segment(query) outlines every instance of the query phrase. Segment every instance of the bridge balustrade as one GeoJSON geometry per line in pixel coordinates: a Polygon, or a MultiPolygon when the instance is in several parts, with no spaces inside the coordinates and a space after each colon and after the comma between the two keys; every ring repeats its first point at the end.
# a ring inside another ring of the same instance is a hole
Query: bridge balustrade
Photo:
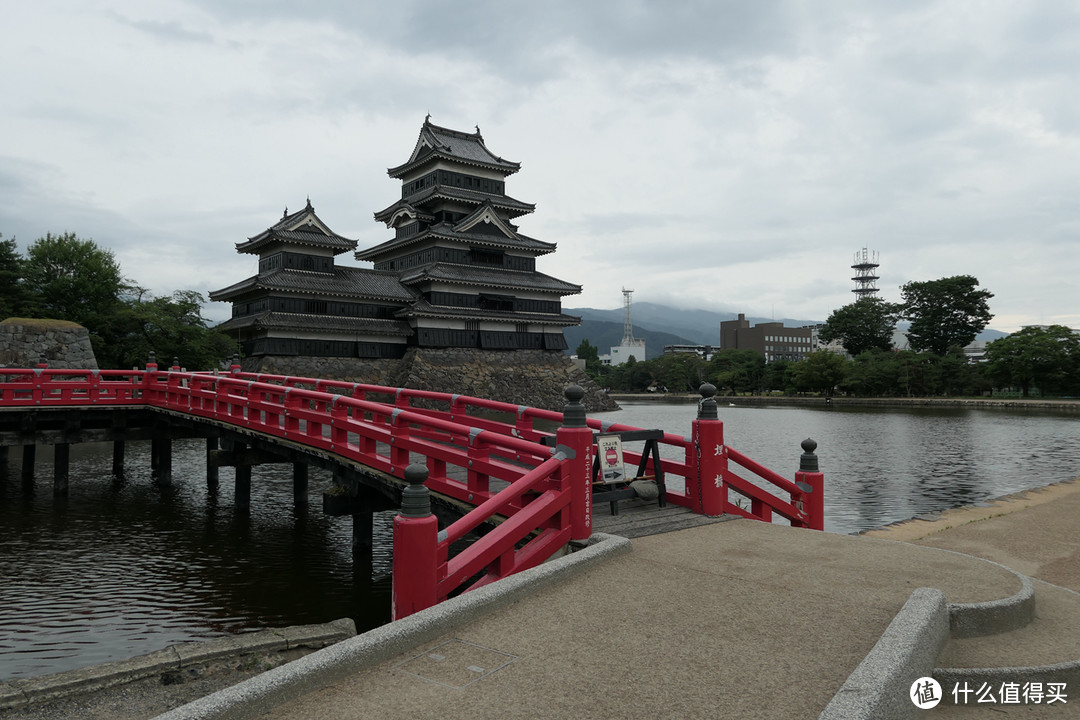
{"type": "MultiPolygon", "coordinates": [[[[585,418],[580,387],[566,390],[571,403],[563,413],[454,394],[319,379],[244,373],[236,366],[227,374],[158,369],[150,364],[147,371],[99,371],[38,368],[0,370],[0,407],[107,405],[144,405],[203,418],[302,444],[403,480],[418,458],[426,470],[424,487],[475,507],[429,541],[406,543],[427,559],[412,562],[413,571],[424,575],[423,589],[400,601],[395,590],[395,612],[408,614],[441,601],[478,577],[469,587],[476,587],[543,562],[571,540],[585,540],[591,533],[591,471],[594,432],[629,432],[640,428],[585,418]],[[496,527],[451,559],[450,547],[485,523],[496,527]],[[540,443],[555,435],[554,448],[540,443]]],[[[660,466],[668,481],[667,501],[709,515],[731,514],[772,522],[774,512],[796,526],[823,529],[823,480],[809,439],[794,483],[723,443],[723,423],[717,418],[714,387],[705,384],[690,438],[663,433],[660,466]],[[733,464],[752,476],[748,479],[732,470],[733,464]],[[683,478],[681,490],[670,478],[683,478]]],[[[643,454],[627,448],[624,459],[637,466],[643,454]]]]}

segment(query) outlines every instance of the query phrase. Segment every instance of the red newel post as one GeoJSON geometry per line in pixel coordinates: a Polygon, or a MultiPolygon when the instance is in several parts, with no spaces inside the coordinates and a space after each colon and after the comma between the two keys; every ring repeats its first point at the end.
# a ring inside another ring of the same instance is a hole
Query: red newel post
{"type": "Polygon", "coordinates": [[[727,456],[723,438],[723,423],[718,419],[717,406],[715,399],[716,387],[706,382],[698,388],[702,398],[699,404],[697,417],[692,424],[692,439],[698,453],[697,476],[690,479],[691,485],[688,494],[699,499],[698,511],[704,515],[717,516],[724,513],[727,488],[724,478],[727,468],[727,456]]]}
{"type": "Polygon", "coordinates": [[[557,450],[565,453],[570,459],[564,467],[563,476],[564,488],[568,483],[571,490],[570,520],[571,526],[571,540],[586,541],[592,536],[592,498],[591,477],[593,444],[592,431],[587,427],[585,409],[581,401],[585,393],[579,385],[571,385],[564,390],[564,396],[568,401],[564,408],[563,423],[556,431],[557,450]]]}
{"type": "Polygon", "coordinates": [[[231,374],[235,375],[239,374],[242,370],[242,368],[239,355],[234,353],[229,370],[231,374]]]}
{"type": "Polygon", "coordinates": [[[403,491],[400,513],[394,518],[393,529],[392,585],[392,620],[400,619],[432,606],[437,603],[438,545],[438,521],[431,512],[429,490],[424,484],[428,476],[428,469],[422,464],[413,464],[406,468],[404,475],[409,484],[403,491]]]}
{"type": "Polygon", "coordinates": [[[823,492],[824,486],[823,473],[819,472],[818,459],[814,452],[818,443],[808,438],[800,443],[803,450],[800,460],[800,467],[796,475],[796,483],[803,491],[803,508],[808,517],[808,525],[809,529],[824,530],[824,501],[823,492]]]}

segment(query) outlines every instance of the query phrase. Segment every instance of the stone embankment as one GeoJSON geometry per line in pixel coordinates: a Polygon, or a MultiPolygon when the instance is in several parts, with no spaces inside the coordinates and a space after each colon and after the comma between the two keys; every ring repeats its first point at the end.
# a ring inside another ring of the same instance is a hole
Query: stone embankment
{"type": "Polygon", "coordinates": [[[497,400],[514,404],[561,411],[565,403],[563,391],[569,384],[577,384],[586,390],[584,401],[588,413],[619,409],[618,405],[563,353],[539,350],[500,351],[463,348],[459,349],[432,349],[410,348],[401,360],[346,358],[294,357],[280,356],[249,358],[242,361],[243,370],[252,372],[346,380],[353,382],[445,392],[497,400]]]}
{"type": "Polygon", "coordinates": [[[64,320],[8,318],[0,323],[0,367],[34,368],[43,358],[51,368],[98,369],[87,329],[75,323],[64,320]]]}

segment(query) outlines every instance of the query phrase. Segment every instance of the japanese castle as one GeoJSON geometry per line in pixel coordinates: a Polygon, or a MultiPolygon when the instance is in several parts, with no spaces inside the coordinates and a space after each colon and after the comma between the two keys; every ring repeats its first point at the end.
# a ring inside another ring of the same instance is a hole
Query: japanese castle
{"type": "Polygon", "coordinates": [[[521,166],[489,151],[480,132],[467,133],[436,126],[427,117],[408,161],[387,171],[402,183],[401,198],[373,216],[394,232],[393,238],[365,250],[357,250],[357,242],[337,234],[317,215],[310,201],[300,212],[287,212],[274,226],[236,245],[237,251],[259,256],[258,274],[210,294],[212,300],[232,302],[232,317],[220,327],[236,338],[244,357],[291,356],[381,359],[401,359],[410,348],[475,348],[483,350],[564,350],[567,346],[561,328],[579,324],[579,318],[562,314],[561,297],[581,292],[581,287],[536,271],[536,258],[554,252],[557,246],[520,233],[514,221],[536,207],[505,194],[505,180],[521,166]],[[334,258],[348,251],[374,267],[338,266],[334,258]]]}

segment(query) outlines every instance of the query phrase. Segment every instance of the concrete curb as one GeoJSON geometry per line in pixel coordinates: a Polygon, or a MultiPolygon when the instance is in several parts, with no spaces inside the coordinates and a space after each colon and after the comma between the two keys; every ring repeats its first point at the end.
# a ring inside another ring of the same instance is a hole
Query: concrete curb
{"type": "MultiPolygon", "coordinates": [[[[1028,577],[1004,565],[982,558],[978,559],[1009,571],[1021,581],[1021,589],[1008,598],[976,603],[948,603],[951,637],[959,639],[997,634],[1021,628],[1029,624],[1035,617],[1035,605],[1034,586],[1028,577]]],[[[961,553],[954,553],[968,557],[977,557],[961,553]]]]}
{"type": "Polygon", "coordinates": [[[943,591],[932,588],[918,588],[912,594],[866,657],[849,677],[820,715],[818,720],[888,720],[913,717],[917,709],[908,695],[911,684],[918,678],[931,675],[937,658],[949,636],[949,616],[943,591]]]}
{"type": "MultiPolygon", "coordinates": [[[[1029,682],[1053,683],[1063,683],[1074,686],[1080,685],[1080,659],[1039,666],[1024,666],[981,668],[936,668],[932,676],[940,682],[943,688],[950,688],[959,683],[967,682],[969,687],[976,690],[986,682],[996,689],[1001,687],[1002,683],[1018,683],[1022,685],[1029,682]]],[[[1040,584],[1064,590],[1080,597],[1080,593],[1039,580],[1040,584]]],[[[942,704],[954,704],[952,693],[945,691],[942,704]]]]}
{"type": "Polygon", "coordinates": [[[0,711],[97,691],[154,676],[175,672],[214,661],[256,653],[278,652],[303,648],[322,648],[356,635],[355,622],[346,618],[323,624],[264,630],[200,642],[183,643],[126,660],[92,666],[61,673],[13,680],[0,684],[0,711]]]}
{"type": "Polygon", "coordinates": [[[327,685],[437,638],[451,630],[519,599],[531,592],[585,570],[612,556],[629,552],[633,546],[627,538],[596,533],[585,548],[446,601],[428,609],[336,644],[158,716],[155,720],[199,720],[222,719],[237,720],[255,717],[295,697],[327,685]]]}

